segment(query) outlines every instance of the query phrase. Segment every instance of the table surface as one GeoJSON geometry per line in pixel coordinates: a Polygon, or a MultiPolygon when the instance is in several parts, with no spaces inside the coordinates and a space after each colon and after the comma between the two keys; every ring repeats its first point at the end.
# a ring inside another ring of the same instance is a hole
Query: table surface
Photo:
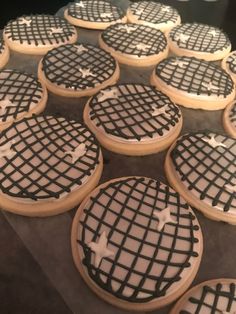
{"type": "MultiPolygon", "coordinates": [[[[39,266],[51,284],[63,300],[66,305],[65,309],[53,307],[52,313],[91,313],[116,314],[125,312],[102,301],[91,291],[83,281],[74,265],[71,254],[70,241],[71,226],[76,208],[63,214],[47,218],[30,218],[16,215],[3,211],[3,216],[13,229],[25,247],[39,266]]],[[[204,241],[204,251],[199,271],[192,285],[214,278],[227,277],[236,278],[236,269],[235,265],[236,249],[234,242],[236,235],[236,226],[232,226],[225,223],[212,221],[206,218],[200,213],[195,211],[203,231],[204,241]]],[[[104,169],[100,183],[113,178],[134,175],[145,176],[160,180],[167,183],[163,168],[166,151],[153,155],[141,157],[131,157],[119,155],[102,148],[104,159],[104,169]]],[[[225,133],[222,126],[222,111],[211,112],[181,108],[184,119],[182,133],[193,130],[210,130],[225,133]]],[[[45,113],[77,120],[82,122],[82,114],[87,98],[74,99],[61,97],[50,94],[45,113]]],[[[120,65],[121,73],[119,83],[148,83],[153,67],[142,69],[120,65]]],[[[37,65],[41,57],[24,55],[17,53],[12,53],[7,67],[26,71],[37,75],[37,65]]],[[[214,25],[221,25],[220,19],[227,10],[227,0],[212,3],[210,20],[214,14],[214,25]]],[[[83,30],[79,29],[79,42],[97,45],[97,41],[100,31],[83,30]]],[[[188,12],[192,12],[192,15],[196,14],[196,1],[191,2],[178,2],[178,8],[182,14],[183,21],[187,21],[188,12]]],[[[12,305],[9,300],[1,313],[14,313],[12,305]]],[[[153,312],[163,314],[169,312],[171,305],[153,312]]],[[[210,9],[210,3],[198,0],[200,4],[198,9],[202,10],[205,4],[210,9]]],[[[36,310],[31,313],[43,313],[39,304],[35,304],[36,310]]],[[[19,262],[15,267],[21,273],[22,266],[19,262]]],[[[176,0],[165,2],[176,6],[176,0]]],[[[123,7],[128,4],[123,0],[119,2],[123,7]]],[[[64,7],[56,13],[62,15],[64,7]]]]}

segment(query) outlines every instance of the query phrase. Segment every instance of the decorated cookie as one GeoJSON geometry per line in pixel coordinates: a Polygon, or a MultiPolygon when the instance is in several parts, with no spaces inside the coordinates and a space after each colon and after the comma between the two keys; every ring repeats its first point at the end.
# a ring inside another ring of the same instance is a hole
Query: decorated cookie
{"type": "Polygon", "coordinates": [[[107,0],[81,0],[70,4],[66,10],[64,16],[71,24],[91,29],[104,29],[114,23],[121,22],[125,23],[128,19],[122,9],[113,4],[107,0]]]}
{"type": "Polygon", "coordinates": [[[121,63],[136,66],[146,66],[153,65],[157,63],[166,57],[167,57],[168,53],[167,41],[164,34],[159,30],[148,26],[137,24],[126,24],[118,23],[109,27],[104,31],[102,33],[99,38],[99,43],[102,48],[109,52],[121,63]]]}
{"type": "Polygon", "coordinates": [[[210,280],[202,283],[194,287],[182,296],[173,308],[170,314],[194,314],[192,313],[201,314],[213,314],[211,313],[220,314],[236,314],[236,279],[228,279],[220,279],[210,280]]]}
{"type": "Polygon", "coordinates": [[[74,121],[68,121],[63,118],[55,118],[51,116],[32,116],[34,117],[22,119],[3,131],[0,138],[0,205],[2,209],[28,216],[47,216],[57,214],[70,209],[79,204],[82,199],[96,186],[100,178],[102,167],[102,155],[96,140],[89,130],[80,124],[74,121]]]}
{"type": "Polygon", "coordinates": [[[112,151],[123,154],[132,155],[144,155],[154,153],[165,149],[177,138],[182,126],[182,117],[180,109],[171,102],[169,98],[160,92],[156,91],[153,87],[139,84],[124,84],[122,85],[116,85],[102,90],[87,102],[84,112],[84,121],[103,146],[112,151]]]}
{"type": "Polygon", "coordinates": [[[175,26],[181,23],[181,19],[179,14],[178,14],[177,10],[172,7],[159,3],[152,1],[139,1],[137,2],[131,3],[130,7],[128,8],[127,13],[128,21],[134,23],[141,24],[153,27],[161,30],[165,32],[169,30],[175,26]]]}
{"type": "Polygon", "coordinates": [[[90,45],[85,45],[80,44],[76,45],[63,45],[48,52],[44,57],[39,64],[38,75],[46,85],[49,90],[54,93],[62,96],[77,97],[92,95],[99,91],[101,89],[115,83],[119,77],[119,66],[115,59],[108,53],[100,48],[90,45]]]}
{"type": "Polygon", "coordinates": [[[72,229],[72,248],[74,261],[82,277],[92,290],[109,303],[128,310],[153,310],[170,303],[184,292],[191,283],[196,274],[200,263],[202,252],[202,234],[198,221],[193,212],[179,195],[179,194],[168,186],[158,181],[143,177],[127,177],[109,181],[98,187],[83,201],[74,218],[72,229]]]}
{"type": "Polygon", "coordinates": [[[32,54],[45,54],[49,50],[55,47],[57,47],[63,44],[72,43],[76,42],[77,38],[77,32],[74,26],[70,25],[66,20],[57,16],[45,15],[31,15],[29,16],[23,16],[9,22],[4,29],[3,36],[10,49],[17,51],[21,53],[32,54]]]}
{"type": "Polygon", "coordinates": [[[0,130],[6,128],[13,122],[22,118],[26,116],[30,116],[35,113],[37,114],[43,111],[45,107],[47,100],[47,91],[45,86],[38,80],[32,75],[15,70],[8,69],[0,71],[0,130]]]}
{"type": "Polygon", "coordinates": [[[193,57],[169,57],[158,64],[154,70],[151,77],[151,84],[166,94],[175,102],[180,105],[194,109],[217,110],[225,108],[235,97],[235,86],[230,76],[221,68],[211,62],[197,59],[193,57]]]}
{"type": "Polygon", "coordinates": [[[4,41],[5,40],[0,39],[0,69],[4,67],[7,63],[9,59],[9,50],[7,46],[4,41]]]}
{"type": "Polygon", "coordinates": [[[215,27],[203,24],[195,23],[185,23],[175,27],[169,32],[168,37],[168,43],[171,51],[175,54],[179,56],[187,56],[194,57],[202,59],[209,61],[213,61],[222,59],[230,52],[231,48],[231,44],[228,38],[228,36],[219,29],[215,27]]]}
{"type": "Polygon", "coordinates": [[[222,64],[223,70],[224,68],[229,75],[230,75],[236,85],[236,51],[234,51],[232,52],[222,60],[222,64]]]}
{"type": "Polygon", "coordinates": [[[236,139],[236,101],[231,102],[226,108],[224,112],[223,119],[223,124],[226,131],[229,135],[236,139]]]}
{"type": "Polygon", "coordinates": [[[188,203],[204,213],[204,215],[215,220],[221,220],[236,225],[236,140],[226,136],[209,132],[197,132],[187,134],[178,139],[168,152],[165,164],[165,169],[167,177],[171,185],[185,198],[188,203]]]}

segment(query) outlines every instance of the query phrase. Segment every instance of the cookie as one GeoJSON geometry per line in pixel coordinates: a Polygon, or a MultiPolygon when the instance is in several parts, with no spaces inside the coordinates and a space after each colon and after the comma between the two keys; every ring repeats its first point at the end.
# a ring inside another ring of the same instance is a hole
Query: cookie
{"type": "Polygon", "coordinates": [[[164,34],[159,30],[148,26],[136,24],[127,24],[117,23],[107,28],[99,37],[99,43],[102,48],[109,52],[121,63],[122,63],[134,66],[148,66],[153,65],[157,63],[163,59],[168,56],[168,50],[167,41],[164,34]]]}
{"type": "Polygon", "coordinates": [[[210,61],[214,61],[223,59],[231,50],[231,44],[229,39],[226,34],[216,27],[198,23],[185,23],[175,27],[169,32],[167,37],[170,51],[178,56],[185,56],[194,57],[205,60],[210,61]]]}
{"type": "Polygon", "coordinates": [[[198,221],[193,212],[178,194],[168,186],[153,179],[142,177],[128,177],[112,180],[101,185],[88,195],[79,208],[74,219],[72,229],[72,249],[74,261],[84,280],[97,295],[106,301],[125,310],[139,311],[154,310],[172,302],[186,290],[195,276],[199,266],[202,254],[202,234],[198,221]]]}
{"type": "Polygon", "coordinates": [[[18,214],[29,216],[48,216],[60,213],[70,209],[79,204],[82,200],[97,184],[100,178],[102,170],[102,155],[96,140],[89,130],[76,121],[68,121],[64,118],[58,118],[50,116],[34,116],[30,118],[25,118],[15,123],[1,133],[0,146],[0,204],[1,208],[18,214]]]}
{"type": "Polygon", "coordinates": [[[228,105],[224,111],[223,118],[223,124],[224,128],[229,135],[236,139],[236,100],[228,105]]]}
{"type": "Polygon", "coordinates": [[[222,64],[221,64],[224,70],[230,75],[236,85],[236,51],[233,51],[222,60],[222,64]]]}
{"type": "Polygon", "coordinates": [[[144,155],[158,152],[166,148],[177,138],[182,126],[182,115],[180,109],[165,95],[150,86],[139,84],[124,84],[120,85],[115,85],[101,91],[88,101],[84,111],[84,121],[90,129],[96,136],[100,143],[109,150],[117,153],[129,155],[144,155]]]}
{"type": "Polygon", "coordinates": [[[169,314],[188,314],[199,313],[209,314],[213,313],[226,314],[232,314],[236,313],[236,279],[222,278],[220,279],[216,279],[203,282],[194,287],[186,293],[180,299],[173,308],[169,314]]]}
{"type": "Polygon", "coordinates": [[[166,157],[165,166],[166,175],[170,184],[185,198],[188,203],[202,212],[206,216],[214,220],[219,220],[227,222],[231,224],[236,224],[236,158],[236,140],[226,136],[209,132],[197,132],[184,135],[176,141],[169,150],[166,157]]]}
{"type": "Polygon", "coordinates": [[[230,76],[222,69],[213,63],[192,57],[169,57],[158,64],[154,70],[151,77],[151,84],[166,94],[176,103],[189,108],[209,110],[217,110],[225,108],[235,97],[235,86],[230,76]]]}
{"type": "Polygon", "coordinates": [[[71,24],[82,27],[90,29],[105,29],[112,24],[119,22],[125,23],[127,20],[126,14],[124,13],[122,9],[113,4],[108,1],[100,0],[89,0],[83,1],[81,0],[70,4],[65,11],[64,16],[71,24]]]}
{"type": "Polygon", "coordinates": [[[7,46],[4,41],[5,40],[0,39],[0,69],[4,67],[7,63],[9,59],[10,56],[8,47],[7,46]]]}
{"type": "Polygon", "coordinates": [[[10,49],[21,53],[30,54],[45,54],[49,50],[55,47],[57,47],[63,44],[74,43],[77,39],[77,32],[75,27],[71,25],[64,19],[57,16],[47,15],[31,15],[27,16],[22,16],[14,20],[9,21],[5,28],[4,27],[3,36],[6,42],[10,49]]]}
{"type": "Polygon", "coordinates": [[[49,91],[62,96],[73,97],[80,97],[92,95],[99,91],[99,90],[115,83],[119,78],[120,73],[118,64],[114,58],[107,52],[97,47],[90,45],[81,45],[83,44],[73,45],[64,45],[49,51],[43,58],[39,64],[38,71],[38,76],[46,85],[49,91]]]}
{"type": "Polygon", "coordinates": [[[159,3],[152,1],[138,1],[131,4],[127,11],[127,17],[129,22],[134,23],[141,24],[153,27],[162,31],[165,32],[169,30],[175,26],[181,24],[181,18],[177,10],[170,6],[159,3]]]}

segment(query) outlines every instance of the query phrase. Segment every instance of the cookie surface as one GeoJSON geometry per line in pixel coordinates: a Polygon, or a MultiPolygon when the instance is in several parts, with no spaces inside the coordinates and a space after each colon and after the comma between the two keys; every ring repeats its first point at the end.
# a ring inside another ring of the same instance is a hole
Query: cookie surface
{"type": "Polygon", "coordinates": [[[236,138],[236,102],[234,101],[228,105],[224,111],[223,120],[224,129],[225,129],[228,134],[234,138],[236,138]]]}
{"type": "Polygon", "coordinates": [[[179,56],[187,56],[194,57],[202,59],[209,61],[214,61],[222,59],[230,52],[231,48],[231,44],[227,35],[220,30],[216,27],[210,26],[205,24],[195,23],[185,23],[175,27],[169,32],[167,37],[169,46],[171,51],[175,54],[179,56]]]}
{"type": "Polygon", "coordinates": [[[207,281],[200,284],[194,287],[189,291],[183,295],[173,308],[170,314],[186,314],[199,313],[209,314],[214,313],[227,314],[236,313],[236,279],[223,278],[221,279],[216,279],[207,281]]]}
{"type": "Polygon", "coordinates": [[[176,9],[173,8],[173,7],[152,1],[139,1],[137,2],[131,3],[130,7],[128,8],[127,13],[128,21],[134,23],[141,24],[153,27],[162,31],[165,32],[169,30],[175,26],[181,23],[181,19],[176,9]]]}
{"type": "Polygon", "coordinates": [[[93,291],[108,302],[127,310],[149,310],[156,309],[171,302],[187,289],[196,274],[201,259],[202,249],[202,233],[196,217],[177,192],[159,181],[142,177],[127,177],[109,181],[95,189],[83,202],[77,212],[73,222],[72,231],[72,248],[74,261],[83,278],[93,291]]]}
{"type": "Polygon", "coordinates": [[[99,43],[102,48],[109,52],[121,63],[137,66],[146,66],[155,64],[166,57],[168,53],[167,41],[164,34],[160,31],[148,26],[136,24],[126,24],[118,23],[113,25],[112,25],[102,32],[99,38],[99,43]]]}
{"type": "Polygon", "coordinates": [[[63,44],[72,43],[76,42],[77,38],[77,32],[74,26],[70,25],[66,20],[57,16],[47,15],[30,15],[28,16],[21,16],[15,20],[9,21],[4,29],[3,36],[10,49],[17,51],[21,53],[32,54],[43,54],[52,48],[57,47],[63,44]]]}
{"type": "Polygon", "coordinates": [[[217,110],[225,108],[235,97],[235,86],[230,76],[222,69],[213,63],[192,57],[169,57],[158,64],[154,70],[151,77],[151,84],[166,94],[175,102],[180,105],[194,109],[217,110]]]}
{"type": "Polygon", "coordinates": [[[157,152],[163,150],[171,144],[177,137],[180,132],[182,125],[182,115],[180,109],[172,103],[168,97],[160,92],[156,91],[153,87],[140,84],[124,84],[120,85],[115,85],[101,91],[88,101],[84,111],[84,121],[95,135],[101,144],[108,149],[118,153],[132,155],[144,155],[157,152]]]}
{"type": "Polygon", "coordinates": [[[232,52],[222,60],[222,66],[225,71],[230,75],[236,85],[236,51],[234,51],[232,52]]]}
{"type": "Polygon", "coordinates": [[[186,200],[191,205],[203,212],[204,215],[212,219],[225,221],[232,224],[236,224],[236,196],[235,192],[236,180],[236,141],[232,138],[223,135],[207,132],[196,132],[187,134],[178,139],[172,146],[168,152],[165,163],[165,169],[167,177],[170,183],[186,200]]]}
{"type": "Polygon", "coordinates": [[[113,4],[108,1],[100,0],[88,0],[84,1],[78,1],[70,4],[64,15],[67,20],[71,23],[78,26],[87,28],[96,29],[104,29],[112,24],[117,22],[121,22],[125,23],[127,20],[126,16],[122,9],[113,4]]]}
{"type": "Polygon", "coordinates": [[[4,41],[5,40],[0,39],[0,69],[4,67],[7,63],[9,59],[10,56],[8,47],[7,46],[4,41]]]}
{"type": "Polygon", "coordinates": [[[102,156],[96,140],[90,131],[75,121],[68,121],[64,118],[55,118],[51,116],[34,116],[30,118],[25,118],[15,123],[7,129],[1,134],[0,145],[0,164],[1,168],[0,179],[0,207],[15,213],[30,216],[47,216],[60,213],[72,208],[79,203],[88,192],[95,187],[100,177],[102,169],[102,156]]]}
{"type": "Polygon", "coordinates": [[[37,79],[33,75],[15,70],[8,69],[0,71],[0,130],[6,128],[13,122],[22,118],[33,114],[37,114],[43,111],[46,105],[47,99],[47,91],[45,86],[37,79]]]}
{"type": "Polygon", "coordinates": [[[39,64],[38,75],[46,85],[48,89],[54,93],[62,96],[79,97],[93,95],[101,89],[116,82],[119,77],[119,67],[115,59],[108,53],[102,49],[91,45],[85,45],[79,44],[77,45],[63,45],[48,52],[44,57],[39,64]]]}

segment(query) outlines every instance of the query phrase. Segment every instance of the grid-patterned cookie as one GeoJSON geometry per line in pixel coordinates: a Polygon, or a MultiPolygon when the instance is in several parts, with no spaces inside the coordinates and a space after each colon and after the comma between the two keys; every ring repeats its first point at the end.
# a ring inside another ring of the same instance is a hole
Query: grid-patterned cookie
{"type": "Polygon", "coordinates": [[[77,33],[75,27],[71,25],[64,19],[57,16],[47,15],[30,15],[28,16],[23,16],[9,22],[4,29],[3,35],[6,42],[12,50],[15,50],[24,53],[28,53],[39,54],[44,53],[51,49],[60,45],[70,43],[74,43],[77,39],[77,33]]]}
{"type": "Polygon", "coordinates": [[[91,193],[82,204],[75,217],[72,232],[72,244],[74,260],[84,278],[91,288],[107,301],[130,310],[140,309],[147,310],[155,309],[172,301],[188,286],[195,275],[201,258],[202,248],[201,231],[197,219],[190,208],[176,192],[168,186],[152,179],[141,177],[128,177],[113,180],[104,184],[91,193]]]}
{"type": "Polygon", "coordinates": [[[236,279],[217,279],[204,282],[194,287],[183,296],[177,303],[172,310],[170,314],[191,314],[193,313],[198,314],[202,313],[209,314],[213,313],[226,314],[232,314],[236,313],[236,279]]]}
{"type": "Polygon", "coordinates": [[[94,133],[98,139],[106,148],[110,149],[110,141],[117,146],[116,152],[123,153],[120,144],[127,145],[127,149],[137,149],[138,144],[143,155],[147,147],[146,144],[150,144],[153,150],[164,149],[162,146],[163,140],[167,147],[177,137],[182,125],[182,116],[180,110],[176,105],[172,103],[168,97],[150,86],[139,84],[123,84],[121,85],[115,85],[106,89],[102,90],[89,101],[85,110],[84,118],[85,122],[94,133]]]}
{"type": "Polygon", "coordinates": [[[223,58],[230,52],[231,48],[231,44],[227,35],[220,30],[216,27],[210,26],[205,24],[193,23],[185,23],[175,27],[169,32],[168,37],[168,41],[170,48],[174,53],[178,55],[193,56],[197,58],[204,59],[210,61],[218,60],[223,58]]]}
{"type": "Polygon", "coordinates": [[[135,23],[146,25],[159,29],[163,31],[167,31],[179,24],[180,24],[181,20],[180,16],[176,9],[170,6],[165,5],[161,3],[159,3],[152,1],[140,1],[132,3],[128,9],[127,13],[128,21],[135,23]]]}
{"type": "Polygon", "coordinates": [[[45,83],[49,89],[58,94],[64,93],[69,95],[82,96],[89,95],[95,93],[100,89],[115,82],[119,76],[119,69],[116,60],[108,53],[102,49],[91,45],[85,45],[79,44],[77,45],[64,45],[49,51],[44,57],[39,65],[39,75],[45,83]]]}
{"type": "Polygon", "coordinates": [[[68,121],[64,118],[57,118],[50,116],[34,116],[30,118],[25,118],[3,131],[0,142],[0,165],[1,169],[0,178],[0,203],[3,208],[7,209],[8,204],[3,202],[5,198],[17,203],[18,207],[14,210],[19,212],[28,204],[30,204],[30,211],[34,214],[34,210],[38,206],[43,208],[44,204],[48,204],[48,210],[52,210],[49,205],[56,206],[58,202],[69,199],[71,193],[75,191],[79,194],[80,190],[95,172],[99,164],[99,156],[100,152],[99,147],[94,137],[90,131],[75,121],[68,121]]]}
{"type": "Polygon", "coordinates": [[[70,22],[75,25],[88,28],[97,29],[104,29],[110,25],[117,22],[126,22],[126,17],[124,11],[119,7],[113,4],[109,1],[99,0],[88,0],[84,1],[80,0],[82,1],[77,1],[69,5],[65,12],[65,18],[70,22]]]}
{"type": "Polygon", "coordinates": [[[230,102],[234,99],[235,93],[235,86],[230,76],[226,72],[216,65],[207,61],[197,59],[193,57],[169,57],[158,64],[153,73],[151,79],[151,83],[161,90],[176,102],[187,107],[200,108],[210,110],[222,109],[230,102]]]}
{"type": "Polygon", "coordinates": [[[173,186],[187,199],[190,204],[201,210],[207,215],[224,220],[229,221],[236,219],[236,196],[235,192],[236,182],[236,141],[232,138],[223,135],[206,132],[196,132],[187,134],[178,139],[176,143],[169,153],[166,160],[167,166],[166,168],[168,177],[173,186]]]}
{"type": "Polygon", "coordinates": [[[236,51],[234,51],[232,52],[222,60],[222,64],[223,70],[224,68],[229,75],[230,75],[236,85],[236,51]]]}
{"type": "Polygon", "coordinates": [[[0,39],[0,68],[3,68],[7,63],[9,59],[9,50],[3,39],[0,39]]]}
{"type": "Polygon", "coordinates": [[[224,112],[223,119],[223,124],[225,129],[228,134],[234,138],[236,138],[236,101],[235,101],[231,103],[226,107],[226,108],[224,112]]]}

